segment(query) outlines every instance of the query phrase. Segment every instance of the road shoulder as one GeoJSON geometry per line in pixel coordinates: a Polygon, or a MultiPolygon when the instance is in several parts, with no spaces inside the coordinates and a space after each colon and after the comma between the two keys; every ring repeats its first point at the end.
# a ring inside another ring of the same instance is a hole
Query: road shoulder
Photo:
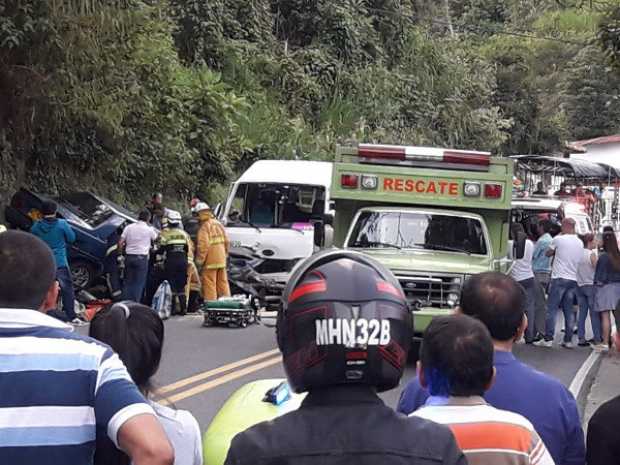
{"type": "Polygon", "coordinates": [[[584,430],[587,430],[587,424],[589,420],[600,405],[613,398],[620,395],[620,389],[617,382],[620,378],[620,354],[614,351],[605,354],[602,354],[600,358],[600,365],[597,371],[586,399],[583,417],[583,422],[584,430]]]}

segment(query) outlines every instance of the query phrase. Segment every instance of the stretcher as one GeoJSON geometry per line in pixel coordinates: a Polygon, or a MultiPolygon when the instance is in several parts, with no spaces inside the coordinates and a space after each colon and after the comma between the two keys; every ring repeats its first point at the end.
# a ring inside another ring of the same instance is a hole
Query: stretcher
{"type": "Polygon", "coordinates": [[[207,301],[204,303],[201,310],[204,316],[203,326],[208,327],[218,324],[233,327],[245,327],[249,324],[258,322],[256,311],[251,304],[251,299],[244,295],[237,295],[230,297],[223,297],[217,300],[207,301]]]}

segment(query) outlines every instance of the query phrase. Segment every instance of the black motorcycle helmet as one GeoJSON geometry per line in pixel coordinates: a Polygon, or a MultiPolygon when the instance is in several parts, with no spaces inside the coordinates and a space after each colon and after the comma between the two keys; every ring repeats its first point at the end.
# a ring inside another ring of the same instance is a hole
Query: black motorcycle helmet
{"type": "Polygon", "coordinates": [[[291,388],[298,393],[317,388],[345,384],[364,384],[374,386],[380,392],[397,387],[404,370],[413,334],[413,318],[399,283],[390,271],[372,258],[356,252],[334,250],[319,253],[302,262],[294,269],[283,295],[282,308],[278,315],[277,328],[278,345],[283,355],[283,363],[291,388]]]}

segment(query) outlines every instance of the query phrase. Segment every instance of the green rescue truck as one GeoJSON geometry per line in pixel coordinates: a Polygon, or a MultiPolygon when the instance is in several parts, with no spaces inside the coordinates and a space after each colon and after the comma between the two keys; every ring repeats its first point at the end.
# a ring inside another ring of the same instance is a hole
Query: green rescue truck
{"type": "Polygon", "coordinates": [[[333,171],[331,198],[335,201],[334,246],[366,252],[390,268],[399,280],[413,311],[416,336],[420,336],[433,316],[447,313],[458,304],[463,281],[470,275],[490,270],[508,272],[512,264],[509,237],[513,167],[513,160],[492,157],[486,152],[469,151],[435,148],[361,144],[356,147],[338,147],[333,171]]]}

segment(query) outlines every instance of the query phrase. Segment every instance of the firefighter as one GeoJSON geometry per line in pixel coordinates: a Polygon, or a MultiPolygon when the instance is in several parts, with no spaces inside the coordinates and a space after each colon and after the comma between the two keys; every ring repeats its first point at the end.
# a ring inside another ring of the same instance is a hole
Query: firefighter
{"type": "Polygon", "coordinates": [[[124,269],[124,256],[118,252],[118,244],[125,225],[123,222],[108,238],[106,252],[103,263],[107,286],[111,297],[114,302],[120,301],[122,297],[122,276],[124,269]]]}
{"type": "Polygon", "coordinates": [[[190,236],[181,228],[182,222],[180,213],[173,211],[167,211],[165,219],[166,228],[162,232],[160,238],[160,249],[164,256],[164,275],[171,287],[173,295],[172,310],[173,314],[177,313],[183,315],[187,313],[187,300],[186,289],[188,281],[188,274],[189,266],[193,252],[193,246],[190,236]]]}
{"type": "Polygon", "coordinates": [[[226,270],[227,255],[229,250],[229,242],[224,227],[214,216],[209,206],[203,202],[196,204],[195,211],[200,219],[200,228],[197,235],[197,249],[195,262],[201,277],[202,289],[202,296],[205,301],[216,300],[220,297],[230,296],[230,292],[226,270]]]}

